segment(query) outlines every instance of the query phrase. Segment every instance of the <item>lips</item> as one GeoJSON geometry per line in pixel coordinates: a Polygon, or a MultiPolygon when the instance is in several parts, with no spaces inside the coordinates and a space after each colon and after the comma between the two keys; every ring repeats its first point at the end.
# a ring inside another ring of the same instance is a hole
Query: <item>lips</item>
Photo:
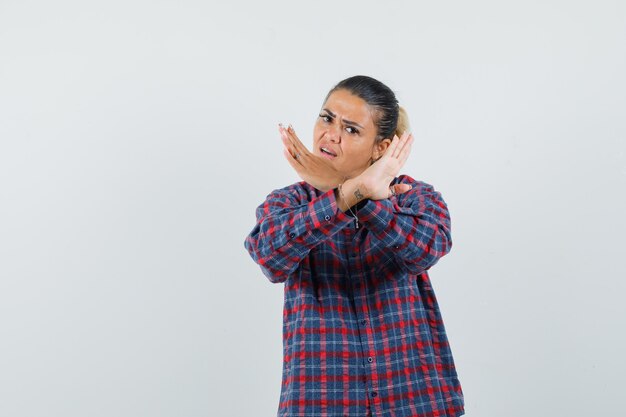
{"type": "Polygon", "coordinates": [[[326,146],[321,146],[320,149],[321,155],[329,159],[333,159],[337,157],[337,155],[330,147],[326,146]]]}

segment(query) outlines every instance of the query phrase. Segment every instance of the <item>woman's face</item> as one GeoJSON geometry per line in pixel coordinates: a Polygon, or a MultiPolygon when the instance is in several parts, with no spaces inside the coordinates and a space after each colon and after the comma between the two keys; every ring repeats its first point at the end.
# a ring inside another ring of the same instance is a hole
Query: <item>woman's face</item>
{"type": "Polygon", "coordinates": [[[370,106],[362,99],[345,90],[337,90],[331,94],[323,105],[314,127],[313,154],[329,159],[335,168],[348,178],[353,178],[362,172],[375,160],[379,158],[390,143],[390,139],[386,139],[375,145],[377,130],[370,106]]]}

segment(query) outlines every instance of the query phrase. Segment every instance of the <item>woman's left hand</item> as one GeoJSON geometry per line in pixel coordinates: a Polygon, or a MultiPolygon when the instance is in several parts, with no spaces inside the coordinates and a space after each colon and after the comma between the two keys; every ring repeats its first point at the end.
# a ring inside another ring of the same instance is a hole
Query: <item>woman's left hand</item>
{"type": "Polygon", "coordinates": [[[396,177],[406,161],[410,153],[413,140],[413,135],[406,131],[400,138],[394,136],[384,155],[370,166],[363,172],[357,178],[363,186],[365,190],[364,197],[374,200],[379,200],[388,198],[393,194],[399,194],[407,192],[412,188],[407,184],[397,184],[390,186],[391,181],[396,177]]]}
{"type": "Polygon", "coordinates": [[[284,152],[285,157],[290,164],[297,172],[300,178],[315,188],[324,192],[334,188],[343,181],[342,175],[325,159],[310,152],[302,143],[291,126],[286,129],[280,124],[279,129],[283,143],[285,147],[284,152]]]}

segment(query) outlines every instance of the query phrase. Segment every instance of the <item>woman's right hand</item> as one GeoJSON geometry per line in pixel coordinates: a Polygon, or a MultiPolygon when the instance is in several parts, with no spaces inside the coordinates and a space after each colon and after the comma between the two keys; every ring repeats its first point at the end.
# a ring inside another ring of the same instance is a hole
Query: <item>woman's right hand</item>
{"type": "Polygon", "coordinates": [[[390,197],[393,193],[397,194],[405,193],[411,189],[411,186],[407,184],[397,184],[393,186],[393,192],[391,190],[390,184],[397,175],[409,156],[413,140],[413,135],[406,132],[399,138],[395,136],[382,157],[375,162],[362,173],[355,178],[364,188],[364,197],[373,200],[382,200],[390,197]]]}
{"type": "Polygon", "coordinates": [[[336,187],[341,182],[343,177],[340,172],[335,169],[330,162],[321,157],[316,155],[311,152],[304,146],[295,133],[294,129],[290,126],[286,129],[279,124],[279,130],[284,146],[284,156],[297,173],[301,179],[317,189],[325,192],[336,187]]]}

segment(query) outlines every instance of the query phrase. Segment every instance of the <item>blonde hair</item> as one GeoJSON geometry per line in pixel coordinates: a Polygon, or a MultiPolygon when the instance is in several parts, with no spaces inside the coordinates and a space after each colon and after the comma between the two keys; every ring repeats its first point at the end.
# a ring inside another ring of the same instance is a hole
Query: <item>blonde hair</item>
{"type": "Polygon", "coordinates": [[[395,132],[395,134],[399,137],[406,131],[410,131],[410,126],[407,112],[406,111],[402,106],[399,106],[398,118],[397,125],[395,132]]]}

